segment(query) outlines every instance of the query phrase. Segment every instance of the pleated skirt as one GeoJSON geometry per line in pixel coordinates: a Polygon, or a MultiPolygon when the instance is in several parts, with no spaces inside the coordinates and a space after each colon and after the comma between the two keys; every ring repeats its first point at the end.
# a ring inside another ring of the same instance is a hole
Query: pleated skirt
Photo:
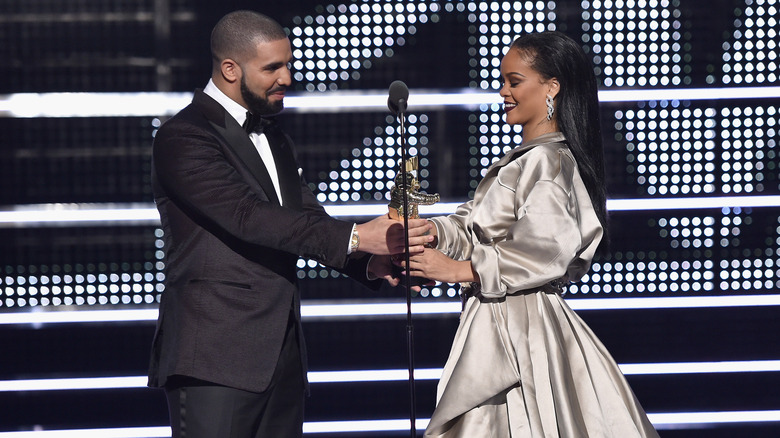
{"type": "Polygon", "coordinates": [[[500,300],[488,300],[472,297],[466,303],[437,392],[437,405],[424,437],[503,438],[603,438],[659,437],[613,358],[592,331],[558,294],[540,292],[512,295],[500,300]]]}

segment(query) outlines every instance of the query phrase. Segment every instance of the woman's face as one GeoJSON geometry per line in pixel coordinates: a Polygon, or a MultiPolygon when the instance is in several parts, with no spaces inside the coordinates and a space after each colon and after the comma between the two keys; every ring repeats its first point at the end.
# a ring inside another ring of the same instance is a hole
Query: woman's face
{"type": "Polygon", "coordinates": [[[558,90],[557,80],[551,79],[545,81],[539,73],[532,69],[524,54],[515,48],[511,48],[504,57],[501,64],[501,75],[504,83],[499,93],[503,97],[507,123],[513,125],[518,124],[524,127],[535,127],[547,122],[547,114],[546,95],[549,94],[554,98],[558,90]]]}

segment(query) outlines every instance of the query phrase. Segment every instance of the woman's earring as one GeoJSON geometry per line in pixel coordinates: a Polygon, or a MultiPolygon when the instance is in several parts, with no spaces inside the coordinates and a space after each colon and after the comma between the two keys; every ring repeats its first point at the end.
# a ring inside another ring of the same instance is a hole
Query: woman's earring
{"type": "Polygon", "coordinates": [[[549,122],[552,118],[554,111],[553,101],[553,97],[547,93],[546,97],[547,113],[547,119],[549,122]]]}

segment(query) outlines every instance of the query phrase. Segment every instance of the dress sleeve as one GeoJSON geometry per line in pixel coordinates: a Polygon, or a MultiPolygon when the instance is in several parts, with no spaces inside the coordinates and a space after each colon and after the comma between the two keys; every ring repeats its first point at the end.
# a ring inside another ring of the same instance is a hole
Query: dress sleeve
{"type": "Polygon", "coordinates": [[[458,207],[453,214],[447,216],[435,217],[430,219],[437,228],[437,237],[438,241],[436,249],[442,252],[449,257],[456,260],[466,260],[470,258],[473,247],[471,239],[471,231],[467,222],[472,209],[473,201],[468,201],[458,207]]]}

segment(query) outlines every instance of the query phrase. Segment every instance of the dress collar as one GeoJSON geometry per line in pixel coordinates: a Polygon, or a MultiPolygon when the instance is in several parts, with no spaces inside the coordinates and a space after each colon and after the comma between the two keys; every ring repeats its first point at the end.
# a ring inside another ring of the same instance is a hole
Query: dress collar
{"type": "Polygon", "coordinates": [[[504,155],[503,157],[496,162],[497,165],[502,166],[511,161],[520,154],[538,145],[552,143],[564,143],[566,139],[563,133],[557,131],[541,135],[527,142],[524,142],[504,155]]]}

